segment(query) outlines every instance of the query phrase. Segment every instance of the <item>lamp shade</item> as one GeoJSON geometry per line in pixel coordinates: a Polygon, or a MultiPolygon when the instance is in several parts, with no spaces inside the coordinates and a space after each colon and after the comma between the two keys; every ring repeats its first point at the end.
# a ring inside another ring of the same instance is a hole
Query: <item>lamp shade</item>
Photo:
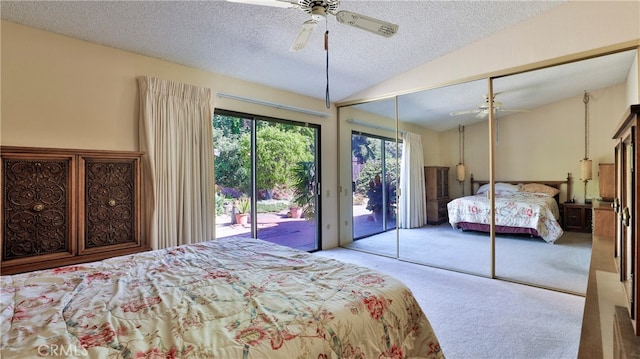
{"type": "Polygon", "coordinates": [[[592,160],[588,159],[584,159],[580,161],[580,179],[583,181],[587,181],[592,179],[592,160]]]}
{"type": "Polygon", "coordinates": [[[465,168],[464,164],[461,163],[456,166],[456,175],[457,181],[462,182],[465,180],[465,168]]]}

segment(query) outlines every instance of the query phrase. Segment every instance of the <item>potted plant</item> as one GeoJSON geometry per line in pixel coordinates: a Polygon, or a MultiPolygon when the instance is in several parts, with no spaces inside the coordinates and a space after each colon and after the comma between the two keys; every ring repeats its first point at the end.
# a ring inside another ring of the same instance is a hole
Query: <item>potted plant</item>
{"type": "Polygon", "coordinates": [[[366,209],[372,211],[375,220],[379,220],[382,218],[385,207],[383,203],[386,197],[386,215],[393,216],[395,203],[395,184],[391,181],[387,182],[385,186],[383,186],[380,175],[376,175],[374,180],[370,180],[367,194],[368,200],[366,209]]]}
{"type": "Polygon", "coordinates": [[[248,197],[242,197],[237,199],[234,203],[235,212],[236,224],[247,224],[249,215],[250,207],[250,202],[248,197]]]}
{"type": "Polygon", "coordinates": [[[293,187],[294,191],[292,203],[290,210],[290,216],[293,218],[299,218],[303,216],[307,219],[312,219],[315,215],[315,162],[299,162],[292,168],[293,182],[293,187]]]}
{"type": "Polygon", "coordinates": [[[292,203],[289,209],[289,216],[292,218],[299,218],[301,217],[303,213],[303,209],[296,204],[294,203],[292,203]]]}

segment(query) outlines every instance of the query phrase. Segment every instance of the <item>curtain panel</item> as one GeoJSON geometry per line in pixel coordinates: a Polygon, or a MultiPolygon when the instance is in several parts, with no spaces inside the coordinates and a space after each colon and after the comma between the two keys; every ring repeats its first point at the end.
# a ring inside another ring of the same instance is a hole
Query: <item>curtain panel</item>
{"type": "Polygon", "coordinates": [[[146,228],[152,248],[159,249],[177,245],[192,243],[213,239],[214,233],[214,221],[213,144],[211,98],[211,90],[181,83],[146,76],[138,78],[140,102],[139,136],[141,150],[145,152],[145,196],[146,208],[145,212],[146,228]]]}
{"type": "Polygon", "coordinates": [[[402,135],[403,142],[402,151],[402,157],[400,171],[400,182],[401,194],[399,198],[399,204],[400,208],[399,215],[400,228],[415,228],[424,226],[427,220],[426,211],[425,185],[423,148],[420,134],[405,132],[402,135]]]}

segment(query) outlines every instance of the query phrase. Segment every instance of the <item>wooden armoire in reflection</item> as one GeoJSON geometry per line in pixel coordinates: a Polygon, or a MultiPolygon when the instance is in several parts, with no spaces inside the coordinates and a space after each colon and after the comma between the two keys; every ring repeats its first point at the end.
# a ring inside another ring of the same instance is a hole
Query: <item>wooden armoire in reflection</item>
{"type": "Polygon", "coordinates": [[[425,183],[427,215],[427,223],[436,225],[448,221],[448,217],[447,204],[449,200],[448,175],[449,167],[435,166],[424,166],[425,183]]]}
{"type": "Polygon", "coordinates": [[[2,164],[2,199],[1,270],[3,275],[102,259],[149,249],[143,232],[142,217],[142,177],[140,152],[81,150],[3,146],[1,150],[2,164]]]}

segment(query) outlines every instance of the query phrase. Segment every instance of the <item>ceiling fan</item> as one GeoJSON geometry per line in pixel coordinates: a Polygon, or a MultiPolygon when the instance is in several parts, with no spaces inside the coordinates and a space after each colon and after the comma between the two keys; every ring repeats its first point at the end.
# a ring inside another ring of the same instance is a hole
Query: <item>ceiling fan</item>
{"type": "MultiPolygon", "coordinates": [[[[450,112],[450,116],[455,116],[471,114],[476,114],[475,118],[482,119],[487,117],[489,113],[489,100],[487,95],[485,95],[485,102],[478,105],[478,108],[470,110],[458,111],[450,112]]],[[[494,114],[497,112],[528,112],[527,110],[513,109],[507,109],[502,107],[503,103],[495,100],[495,98],[498,94],[497,92],[493,97],[494,101],[493,102],[494,114]]]]}
{"type": "Polygon", "coordinates": [[[398,25],[345,10],[337,11],[340,4],[340,0],[226,0],[231,2],[294,9],[299,9],[311,15],[311,18],[303,23],[301,29],[291,46],[289,51],[299,51],[305,48],[311,34],[319,21],[326,18],[327,14],[335,16],[338,22],[377,34],[386,37],[392,37],[398,30],[398,25]]]}

